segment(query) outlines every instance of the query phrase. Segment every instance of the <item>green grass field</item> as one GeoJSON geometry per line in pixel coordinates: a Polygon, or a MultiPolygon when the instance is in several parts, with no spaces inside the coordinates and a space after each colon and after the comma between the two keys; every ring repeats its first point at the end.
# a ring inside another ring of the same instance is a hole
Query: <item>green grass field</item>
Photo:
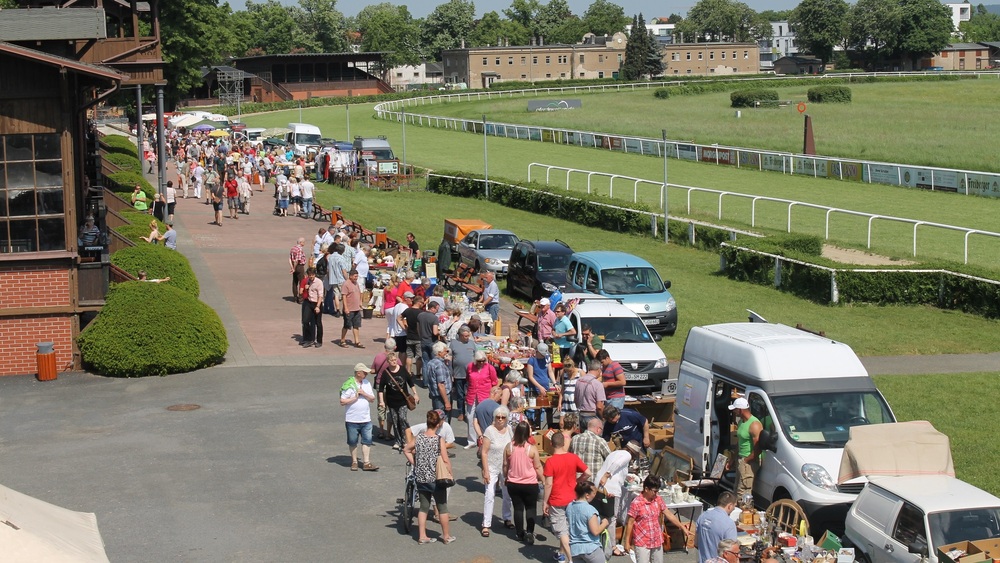
{"type": "MultiPolygon", "coordinates": [[[[852,104],[807,104],[807,113],[812,116],[817,154],[881,161],[1000,172],[1000,163],[989,140],[1000,125],[1000,112],[995,110],[1000,99],[1000,80],[994,76],[977,80],[860,84],[852,84],[852,104]]],[[[579,98],[584,102],[581,109],[557,112],[527,112],[524,98],[427,105],[412,109],[416,113],[478,119],[485,113],[490,121],[565,128],[655,138],[666,128],[669,139],[795,152],[802,152],[803,121],[794,104],[780,109],[743,109],[741,119],[735,119],[728,92],[655,99],[651,90],[618,93],[545,95],[541,97],[579,98]]],[[[778,88],[781,101],[807,101],[808,86],[778,88]]]]}

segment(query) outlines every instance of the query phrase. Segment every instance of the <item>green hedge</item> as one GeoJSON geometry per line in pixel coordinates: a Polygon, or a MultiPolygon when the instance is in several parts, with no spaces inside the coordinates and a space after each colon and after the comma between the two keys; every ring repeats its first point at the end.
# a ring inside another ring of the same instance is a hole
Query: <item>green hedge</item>
{"type": "MultiPolygon", "coordinates": [[[[508,207],[561,218],[572,217],[575,222],[599,226],[609,231],[634,234],[651,234],[652,225],[650,216],[632,212],[651,212],[650,208],[642,204],[629,204],[630,209],[622,208],[622,202],[601,196],[574,193],[571,197],[547,191],[538,183],[522,184],[500,178],[491,179],[489,200],[508,207]],[[606,204],[614,207],[594,204],[606,204]]],[[[437,172],[443,175],[456,177],[451,179],[432,175],[428,180],[427,191],[460,197],[486,199],[482,177],[459,172],[437,172]]]]}
{"type": "MultiPolygon", "coordinates": [[[[145,270],[150,279],[160,279],[170,277],[169,284],[182,290],[197,298],[200,293],[199,283],[186,256],[176,251],[170,250],[161,244],[156,245],[144,242],[140,242],[137,246],[121,249],[111,255],[111,263],[135,276],[139,270],[145,270]]],[[[148,234],[148,229],[144,226],[145,234],[148,234]]]]}
{"type": "Polygon", "coordinates": [[[110,182],[108,187],[128,201],[130,201],[130,194],[133,192],[135,184],[138,183],[147,197],[147,205],[152,208],[154,199],[156,195],[156,190],[148,180],[140,173],[125,170],[111,174],[106,177],[110,182]]]}
{"type": "Polygon", "coordinates": [[[140,161],[134,156],[118,152],[112,152],[108,151],[103,157],[104,159],[118,167],[123,171],[133,172],[142,175],[142,167],[140,161]]]}
{"type": "MultiPolygon", "coordinates": [[[[156,219],[151,215],[147,214],[129,213],[124,216],[132,224],[116,227],[114,230],[138,245],[146,245],[151,244],[141,238],[150,234],[149,222],[156,219]]],[[[165,232],[165,226],[161,222],[157,220],[158,229],[161,233],[165,232]]]]}
{"type": "Polygon", "coordinates": [[[77,338],[85,368],[99,374],[117,377],[140,377],[192,371],[221,363],[228,348],[228,340],[222,323],[215,311],[187,292],[173,285],[173,281],[164,283],[129,282],[117,285],[108,294],[105,305],[99,314],[77,338]]]}
{"type": "Polygon", "coordinates": [[[779,98],[779,92],[773,89],[757,88],[755,89],[743,89],[732,92],[730,96],[731,103],[731,107],[737,108],[748,107],[758,107],[758,105],[766,105],[770,102],[778,102],[779,98]]]}
{"type": "Polygon", "coordinates": [[[808,101],[816,103],[850,103],[852,100],[852,92],[849,87],[840,85],[825,85],[811,88],[807,91],[808,101]]]}
{"type": "Polygon", "coordinates": [[[666,88],[659,88],[654,91],[654,97],[660,99],[669,99],[670,95],[670,89],[666,88]]]}
{"type": "Polygon", "coordinates": [[[128,137],[121,135],[106,135],[101,138],[101,142],[107,147],[108,152],[123,154],[132,156],[138,160],[138,150],[136,144],[128,137]]]}

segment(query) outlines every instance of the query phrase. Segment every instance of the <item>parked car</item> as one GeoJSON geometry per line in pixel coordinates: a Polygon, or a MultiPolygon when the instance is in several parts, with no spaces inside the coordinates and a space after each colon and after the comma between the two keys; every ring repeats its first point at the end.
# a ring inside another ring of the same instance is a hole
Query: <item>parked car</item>
{"type": "Polygon", "coordinates": [[[673,336],[677,327],[677,312],[675,299],[668,290],[671,286],[671,281],[662,281],[659,275],[649,262],[631,254],[613,251],[574,252],[567,270],[567,288],[571,291],[591,292],[619,299],[640,317],[652,333],[673,336]]]}
{"type": "Polygon", "coordinates": [[[514,246],[508,267],[507,290],[511,295],[519,293],[533,300],[549,296],[555,291],[564,289],[566,284],[566,269],[573,251],[566,243],[560,240],[550,241],[541,241],[521,240],[514,246]]]}
{"type": "MultiPolygon", "coordinates": [[[[969,551],[967,541],[975,542],[1000,536],[1000,498],[951,476],[944,475],[872,476],[848,513],[845,524],[847,541],[855,548],[856,561],[860,563],[916,563],[925,556],[928,563],[953,563],[952,559],[942,557],[938,550],[948,551],[950,544],[961,543],[963,551],[969,551]]],[[[990,546],[996,545],[997,540],[990,540],[990,546]]],[[[983,556],[987,562],[990,556],[983,556]]]]}
{"type": "Polygon", "coordinates": [[[507,275],[509,262],[512,250],[520,239],[511,231],[496,229],[477,229],[472,231],[460,241],[458,247],[459,261],[473,267],[476,271],[489,270],[495,272],[500,278],[507,275]]]}

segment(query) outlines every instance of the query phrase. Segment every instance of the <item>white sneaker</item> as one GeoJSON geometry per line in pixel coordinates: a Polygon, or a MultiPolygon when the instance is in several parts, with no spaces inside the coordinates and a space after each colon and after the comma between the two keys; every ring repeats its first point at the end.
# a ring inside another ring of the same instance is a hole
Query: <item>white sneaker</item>
{"type": "Polygon", "coordinates": [[[477,445],[473,442],[468,444],[463,448],[466,450],[470,449],[476,446],[477,445]]]}

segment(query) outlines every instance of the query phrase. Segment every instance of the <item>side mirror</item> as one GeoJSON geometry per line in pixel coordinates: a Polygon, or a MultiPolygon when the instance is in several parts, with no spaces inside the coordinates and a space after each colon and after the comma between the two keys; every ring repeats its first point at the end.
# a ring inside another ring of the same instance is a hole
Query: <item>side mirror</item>
{"type": "Polygon", "coordinates": [[[671,281],[667,280],[665,280],[663,286],[664,284],[664,289],[665,289],[669,290],[671,287],[671,281]]]}
{"type": "Polygon", "coordinates": [[[758,439],[758,443],[763,450],[771,451],[773,453],[777,453],[777,434],[767,430],[762,430],[758,439]]]}
{"type": "Polygon", "coordinates": [[[654,333],[656,334],[652,334],[654,341],[658,342],[662,340],[662,335],[658,333],[654,333]]]}
{"type": "Polygon", "coordinates": [[[912,554],[918,555],[922,557],[928,557],[928,547],[926,541],[922,538],[917,538],[907,546],[908,552],[912,554]]]}

